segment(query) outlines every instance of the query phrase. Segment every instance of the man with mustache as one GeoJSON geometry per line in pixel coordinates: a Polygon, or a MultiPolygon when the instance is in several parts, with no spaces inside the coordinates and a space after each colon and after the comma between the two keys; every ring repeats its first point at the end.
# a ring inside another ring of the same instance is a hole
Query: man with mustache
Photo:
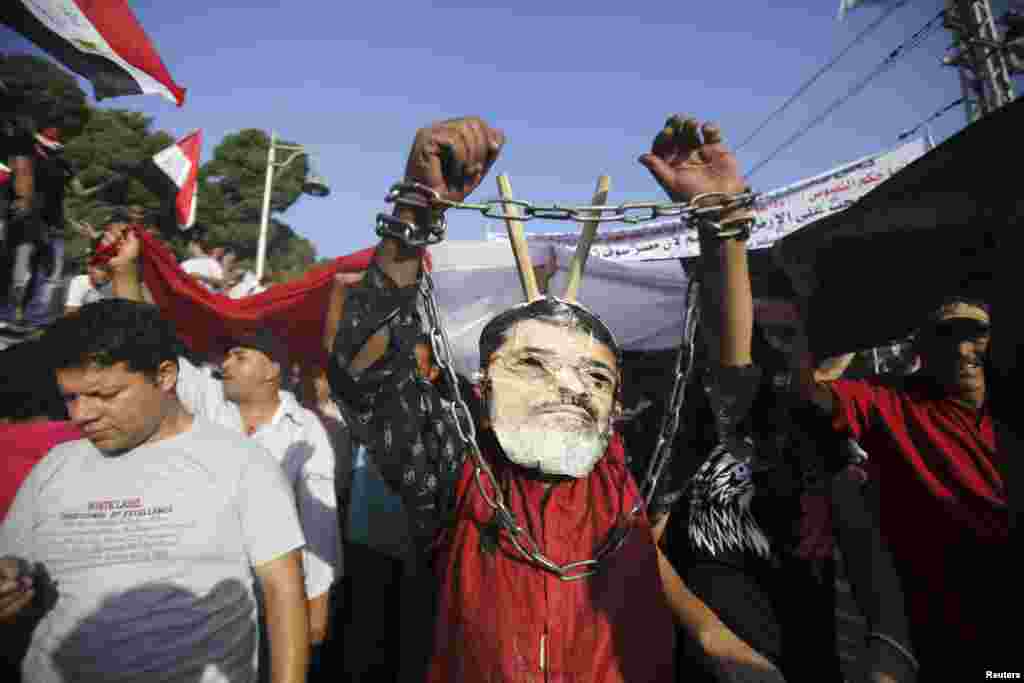
{"type": "MultiPolygon", "coordinates": [[[[286,390],[289,354],[282,341],[267,328],[260,328],[229,341],[219,378],[193,364],[183,356],[178,359],[177,396],[187,409],[237,433],[244,433],[266,448],[280,464],[292,486],[307,544],[302,552],[310,622],[309,629],[316,664],[328,632],[330,588],[342,567],[335,486],[335,454],[323,425],[314,413],[300,405],[293,393],[286,390]]],[[[109,260],[114,296],[140,302],[144,299],[138,275],[140,240],[127,225],[119,224],[106,231],[105,244],[121,240],[118,252],[109,260]]]]}
{"type": "MultiPolygon", "coordinates": [[[[258,643],[255,592],[259,587],[268,623],[270,681],[297,683],[305,679],[308,660],[308,631],[300,550],[305,544],[289,483],[272,457],[253,441],[189,412],[177,395],[179,346],[173,327],[150,305],[115,299],[86,304],[74,315],[61,318],[48,331],[43,341],[71,420],[86,438],[58,445],[34,467],[18,491],[0,532],[0,630],[26,628],[21,616],[32,603],[48,611],[34,631],[22,671],[27,682],[139,680],[187,680],[205,683],[256,682],[258,643]]],[[[2,632],[3,643],[11,642],[11,632],[2,632]]]]}
{"type": "MultiPolygon", "coordinates": [[[[431,617],[434,639],[425,663],[429,681],[674,681],[672,611],[691,627],[717,620],[672,573],[670,590],[663,587],[660,571],[672,572],[658,550],[618,436],[611,430],[621,384],[619,349],[609,328],[582,305],[548,296],[509,309],[487,323],[480,338],[482,408],[470,418],[453,408],[451,385],[436,387],[417,362],[418,350],[433,337],[422,262],[425,244],[440,237],[441,209],[426,199],[432,191],[445,200],[461,201],[479,185],[503,147],[504,135],[475,116],[436,123],[418,132],[406,164],[405,181],[429,188],[403,195],[419,206],[399,205],[392,215],[378,215],[378,232],[383,238],[362,282],[347,288],[329,369],[331,388],[350,413],[354,437],[367,445],[382,475],[403,499],[416,545],[434,573],[415,595],[440,588],[431,617]],[[459,436],[478,429],[479,454],[459,436]]],[[[722,167],[735,167],[735,158],[718,152],[718,130],[708,125],[707,146],[693,135],[694,144],[663,145],[661,135],[642,161],[676,202],[709,192],[741,194],[744,184],[721,178],[722,167]]],[[[422,638],[422,630],[402,641],[403,663],[415,659],[409,653],[422,638]]],[[[742,213],[722,213],[720,220],[746,219],[742,213]]],[[[407,680],[423,680],[423,674],[411,671],[407,680]]]]}
{"type": "Polygon", "coordinates": [[[1010,526],[1007,487],[1008,449],[996,449],[995,426],[988,401],[987,372],[991,334],[988,307],[982,302],[955,296],[938,305],[919,329],[914,343],[922,368],[911,376],[825,382],[814,376],[809,357],[798,374],[802,394],[833,420],[835,428],[857,440],[870,455],[868,473],[878,481],[880,526],[903,584],[912,643],[888,643],[896,650],[910,650],[920,662],[919,681],[947,679],[953,663],[966,673],[996,670],[1002,627],[994,613],[1013,585],[1003,574],[1009,566],[1010,526]]]}

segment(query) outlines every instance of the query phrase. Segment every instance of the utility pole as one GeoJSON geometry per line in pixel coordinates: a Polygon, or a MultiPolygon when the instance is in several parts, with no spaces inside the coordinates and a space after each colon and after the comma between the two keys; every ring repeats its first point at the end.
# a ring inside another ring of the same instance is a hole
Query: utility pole
{"type": "Polygon", "coordinates": [[[968,125],[1013,100],[1014,94],[1005,47],[992,13],[990,0],[946,0],[946,12],[944,25],[953,35],[953,52],[943,62],[958,69],[968,125]]]}

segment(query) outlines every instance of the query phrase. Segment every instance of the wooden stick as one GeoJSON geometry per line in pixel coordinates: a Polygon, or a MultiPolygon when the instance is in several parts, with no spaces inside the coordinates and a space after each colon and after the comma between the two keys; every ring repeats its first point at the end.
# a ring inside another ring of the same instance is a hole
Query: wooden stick
{"type": "MultiPolygon", "coordinates": [[[[595,221],[587,221],[583,226],[580,239],[569,267],[567,284],[564,299],[571,302],[576,301],[583,274],[592,243],[596,236],[599,222],[595,221]]],[[[606,204],[610,186],[610,176],[603,175],[598,178],[596,191],[590,204],[596,206],[606,204]]]]}
{"type": "MultiPolygon", "coordinates": [[[[506,218],[506,225],[526,301],[531,302],[541,297],[534,270],[531,263],[523,223],[515,218],[506,218]]],[[[502,199],[513,199],[509,178],[502,173],[496,177],[500,195],[502,199]]],[[[505,205],[504,212],[519,216],[519,210],[517,206],[511,205],[505,205]]]]}

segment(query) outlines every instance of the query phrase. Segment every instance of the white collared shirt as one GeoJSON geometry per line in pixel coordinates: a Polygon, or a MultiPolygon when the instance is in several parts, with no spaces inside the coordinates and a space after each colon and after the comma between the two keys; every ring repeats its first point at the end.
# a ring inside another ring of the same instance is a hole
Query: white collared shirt
{"type": "MultiPolygon", "coordinates": [[[[325,429],[316,415],[300,405],[292,393],[280,391],[280,406],[270,421],[262,425],[250,436],[267,449],[283,469],[294,490],[301,526],[306,539],[303,556],[307,598],[311,599],[327,592],[335,578],[343,574],[342,554],[335,487],[335,454],[325,429]]],[[[198,368],[184,358],[179,358],[178,397],[190,412],[201,415],[217,424],[244,434],[245,426],[238,406],[224,397],[222,382],[212,377],[212,368],[198,368]]]]}

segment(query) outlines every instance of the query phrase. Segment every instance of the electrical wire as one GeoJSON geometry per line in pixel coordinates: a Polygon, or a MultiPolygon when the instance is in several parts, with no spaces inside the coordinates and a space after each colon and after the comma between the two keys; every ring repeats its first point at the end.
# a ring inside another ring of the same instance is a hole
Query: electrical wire
{"type": "Polygon", "coordinates": [[[903,0],[885,9],[884,13],[865,28],[841,51],[800,86],[795,93],[788,98],[784,103],[765,118],[745,139],[736,146],[737,151],[742,148],[761,132],[770,122],[785,111],[811,87],[819,78],[829,71],[847,54],[875,30],[890,16],[896,11],[906,5],[908,0],[903,0]]]}
{"type": "Polygon", "coordinates": [[[942,108],[923,120],[914,127],[898,136],[898,140],[903,140],[909,137],[918,131],[922,127],[941,117],[956,107],[964,103],[965,98],[961,97],[942,108]]]}
{"type": "Polygon", "coordinates": [[[814,117],[754,166],[746,175],[748,179],[767,164],[813,129],[824,121],[837,109],[864,90],[873,80],[892,67],[897,61],[922,44],[940,24],[936,23],[946,14],[944,9],[895,49],[877,66],[842,96],[829,105],[822,113],[814,117]]]}

